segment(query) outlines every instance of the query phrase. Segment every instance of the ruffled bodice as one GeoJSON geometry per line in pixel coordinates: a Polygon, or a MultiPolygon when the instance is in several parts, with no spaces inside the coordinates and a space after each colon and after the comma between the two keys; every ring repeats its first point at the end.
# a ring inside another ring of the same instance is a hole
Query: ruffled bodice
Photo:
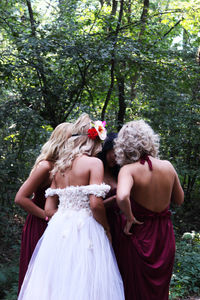
{"type": "Polygon", "coordinates": [[[70,209],[71,210],[77,210],[75,211],[85,210],[90,213],[91,211],[90,206],[89,195],[95,195],[95,196],[104,198],[109,191],[110,190],[110,186],[103,183],[99,185],[98,184],[94,184],[83,186],[69,186],[65,188],[58,188],[56,189],[48,188],[45,193],[46,198],[50,196],[58,195],[59,199],[58,211],[63,212],[64,212],[70,209]]]}

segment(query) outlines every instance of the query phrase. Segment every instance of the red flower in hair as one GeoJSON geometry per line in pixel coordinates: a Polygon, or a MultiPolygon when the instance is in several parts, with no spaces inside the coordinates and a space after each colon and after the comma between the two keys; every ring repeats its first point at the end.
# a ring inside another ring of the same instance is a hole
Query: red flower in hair
{"type": "Polygon", "coordinates": [[[88,129],[88,137],[94,140],[95,140],[98,135],[98,134],[97,130],[93,127],[93,128],[88,129]]]}

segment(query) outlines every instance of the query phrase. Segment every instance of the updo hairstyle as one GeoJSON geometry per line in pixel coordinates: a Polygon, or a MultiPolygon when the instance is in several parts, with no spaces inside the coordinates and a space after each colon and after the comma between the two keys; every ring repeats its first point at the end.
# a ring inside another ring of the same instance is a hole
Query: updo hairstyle
{"type": "Polygon", "coordinates": [[[118,134],[114,147],[116,158],[117,163],[121,166],[132,163],[138,161],[141,157],[145,155],[149,155],[153,157],[157,157],[159,150],[159,135],[155,134],[152,128],[143,120],[139,120],[137,121],[133,121],[129,122],[122,127],[118,134]]]}

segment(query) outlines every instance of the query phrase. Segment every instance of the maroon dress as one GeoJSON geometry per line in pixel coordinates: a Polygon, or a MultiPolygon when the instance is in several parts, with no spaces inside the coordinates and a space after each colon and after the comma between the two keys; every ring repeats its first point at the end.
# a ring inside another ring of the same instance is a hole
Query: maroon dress
{"type": "Polygon", "coordinates": [[[124,284],[126,300],[167,300],[169,296],[169,286],[173,267],[175,252],[175,240],[172,223],[170,218],[171,214],[169,207],[159,213],[154,212],[147,209],[137,203],[132,199],[131,202],[132,211],[137,220],[145,223],[141,225],[134,224],[132,228],[132,235],[128,236],[123,233],[123,229],[126,223],[126,218],[122,215],[121,216],[122,227],[118,230],[118,247],[115,251],[116,256],[124,284]]]}
{"type": "MultiPolygon", "coordinates": [[[[44,232],[45,228],[46,230],[47,223],[46,221],[38,217],[29,214],[26,219],[24,227],[23,227],[21,243],[20,259],[19,272],[19,277],[18,294],[19,292],[25,275],[27,270],[30,259],[37,243],[40,238],[44,232]]],[[[45,188],[40,188],[35,192],[34,197],[32,200],[36,205],[43,209],[44,209],[45,201],[46,201],[45,194],[45,190],[49,187],[43,187],[45,188]]]]}
{"type": "MultiPolygon", "coordinates": [[[[112,238],[112,244],[114,251],[115,253],[119,247],[119,244],[120,242],[118,238],[119,234],[119,231],[122,227],[122,223],[121,212],[116,202],[117,201],[114,201],[111,206],[110,206],[106,208],[106,212],[108,223],[109,225],[112,238]]],[[[116,187],[115,189],[111,189],[107,195],[106,196],[105,200],[108,198],[113,196],[116,195],[116,187]]]]}

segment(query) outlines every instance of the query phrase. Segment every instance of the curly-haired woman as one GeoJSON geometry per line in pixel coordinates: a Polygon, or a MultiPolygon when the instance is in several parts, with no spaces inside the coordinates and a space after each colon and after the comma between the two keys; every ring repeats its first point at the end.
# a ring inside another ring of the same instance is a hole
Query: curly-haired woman
{"type": "Polygon", "coordinates": [[[172,273],[175,251],[175,241],[172,223],[170,217],[169,205],[172,201],[179,205],[183,204],[184,196],[176,171],[170,162],[158,159],[159,141],[159,137],[146,122],[140,120],[130,122],[124,125],[119,133],[115,143],[115,151],[117,163],[122,166],[119,173],[117,191],[117,202],[124,215],[124,234],[119,235],[120,254],[117,258],[120,271],[124,282],[125,294],[126,300],[167,300],[169,296],[169,285],[172,273]]]}

